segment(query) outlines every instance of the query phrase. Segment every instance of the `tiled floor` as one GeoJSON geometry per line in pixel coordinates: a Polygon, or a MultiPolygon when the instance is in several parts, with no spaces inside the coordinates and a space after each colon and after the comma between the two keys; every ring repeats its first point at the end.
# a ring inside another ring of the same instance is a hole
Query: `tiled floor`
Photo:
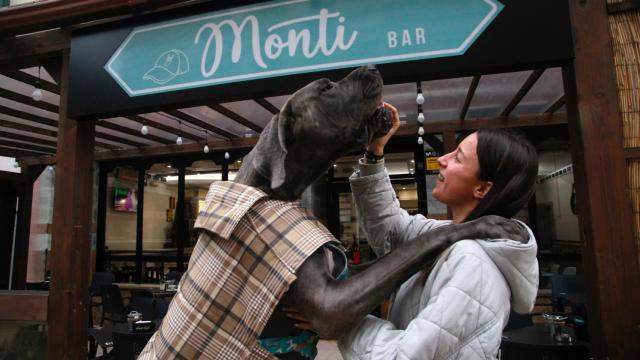
{"type": "Polygon", "coordinates": [[[320,340],[318,344],[318,354],[315,360],[343,360],[343,359],[337,347],[336,341],[332,341],[320,340]]]}

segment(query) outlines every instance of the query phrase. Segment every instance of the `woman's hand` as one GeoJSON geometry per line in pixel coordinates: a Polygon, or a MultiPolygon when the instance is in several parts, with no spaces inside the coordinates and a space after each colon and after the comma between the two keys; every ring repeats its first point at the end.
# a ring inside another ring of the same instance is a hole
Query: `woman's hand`
{"type": "Polygon", "coordinates": [[[315,332],[308,320],[304,316],[303,314],[291,308],[285,307],[282,309],[286,317],[287,317],[298,322],[293,325],[299,329],[308,331],[315,332]]]}
{"type": "Polygon", "coordinates": [[[369,145],[367,146],[367,150],[375,155],[379,156],[384,154],[384,148],[386,144],[400,126],[400,122],[398,110],[393,106],[389,103],[383,102],[383,106],[390,112],[392,124],[391,128],[387,134],[381,137],[373,139],[369,145]]]}

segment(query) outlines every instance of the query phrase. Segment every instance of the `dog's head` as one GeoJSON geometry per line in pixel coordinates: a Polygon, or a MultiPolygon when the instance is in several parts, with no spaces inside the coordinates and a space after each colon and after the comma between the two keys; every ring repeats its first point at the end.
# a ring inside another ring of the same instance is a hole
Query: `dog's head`
{"type": "Polygon", "coordinates": [[[275,198],[290,200],[298,198],[307,186],[330,167],[339,157],[350,151],[364,148],[374,136],[384,135],[390,129],[390,118],[385,116],[380,116],[381,98],[383,83],[379,73],[372,65],[356,69],[337,83],[326,79],[316,80],[293,94],[283,107],[280,113],[275,115],[263,131],[257,144],[249,157],[255,170],[269,182],[268,193],[275,198]]]}

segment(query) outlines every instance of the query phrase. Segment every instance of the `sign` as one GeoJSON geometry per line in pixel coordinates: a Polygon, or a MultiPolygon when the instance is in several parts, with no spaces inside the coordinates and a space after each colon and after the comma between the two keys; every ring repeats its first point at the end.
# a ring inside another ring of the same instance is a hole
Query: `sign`
{"type": "Polygon", "coordinates": [[[440,169],[439,162],[438,164],[438,159],[439,157],[437,153],[433,151],[429,151],[425,152],[425,169],[427,174],[438,174],[440,169]]]}
{"type": "Polygon", "coordinates": [[[466,51],[499,14],[504,7],[498,0],[349,0],[293,0],[289,1],[274,1],[202,14],[148,25],[135,27],[115,51],[104,67],[109,74],[130,97],[169,92],[200,87],[287,75],[351,67],[366,64],[380,64],[461,55],[466,51]]]}

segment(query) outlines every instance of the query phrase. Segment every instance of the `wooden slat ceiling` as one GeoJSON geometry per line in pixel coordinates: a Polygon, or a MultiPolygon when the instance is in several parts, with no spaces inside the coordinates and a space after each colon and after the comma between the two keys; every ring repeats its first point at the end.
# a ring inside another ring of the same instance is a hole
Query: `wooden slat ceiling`
{"type": "MultiPolygon", "coordinates": [[[[209,141],[226,140],[239,140],[257,137],[270,119],[285,102],[288,96],[267,97],[220,104],[208,104],[196,107],[180,109],[168,109],[161,112],[140,114],[99,120],[96,124],[96,152],[108,152],[114,150],[166,146],[174,147],[178,135],[182,136],[184,145],[197,150],[197,143],[204,144],[205,138],[209,141]],[[148,126],[149,134],[143,135],[140,130],[143,125],[148,126]]],[[[423,107],[426,118],[425,127],[429,132],[429,121],[467,121],[478,118],[504,117],[547,113],[551,114],[562,110],[565,104],[561,73],[558,68],[552,68],[510,73],[421,82],[421,86],[425,99],[423,107]]],[[[34,101],[31,97],[38,74],[38,67],[16,70],[0,69],[0,156],[16,157],[55,154],[59,97],[58,85],[44,69],[40,69],[40,82],[44,97],[41,101],[34,101]]],[[[415,100],[417,87],[416,83],[385,85],[383,99],[398,107],[403,121],[407,124],[415,123],[417,108],[415,100]]]]}

